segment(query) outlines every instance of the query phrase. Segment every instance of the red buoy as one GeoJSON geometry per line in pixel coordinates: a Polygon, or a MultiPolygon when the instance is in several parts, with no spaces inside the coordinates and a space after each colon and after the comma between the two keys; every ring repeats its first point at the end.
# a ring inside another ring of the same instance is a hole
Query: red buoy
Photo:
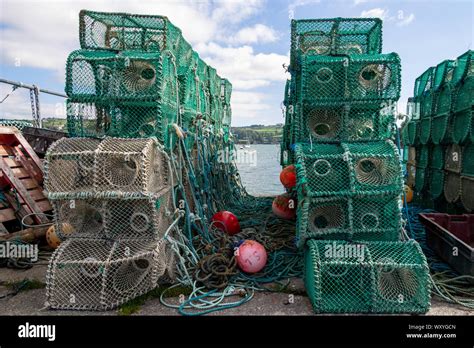
{"type": "Polygon", "coordinates": [[[232,235],[237,234],[240,230],[240,225],[238,220],[236,216],[232,213],[228,211],[221,211],[214,214],[211,220],[214,226],[222,231],[228,233],[226,234],[232,235]]]}
{"type": "Polygon", "coordinates": [[[272,204],[272,210],[275,215],[281,218],[290,220],[296,218],[296,201],[291,195],[287,194],[278,195],[274,200],[272,204]]]}
{"type": "Polygon", "coordinates": [[[289,165],[282,170],[280,174],[280,180],[282,184],[285,188],[290,189],[296,186],[296,170],[294,165],[289,165]]]}
{"type": "Polygon", "coordinates": [[[267,260],[267,253],[263,245],[253,240],[245,240],[240,246],[236,255],[236,260],[238,265],[241,270],[247,273],[257,273],[265,267],[267,260]]]}

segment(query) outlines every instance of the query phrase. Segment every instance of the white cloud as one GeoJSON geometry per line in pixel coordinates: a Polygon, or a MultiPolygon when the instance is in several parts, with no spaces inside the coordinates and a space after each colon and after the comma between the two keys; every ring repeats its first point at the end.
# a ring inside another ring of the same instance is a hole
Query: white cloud
{"type": "MultiPolygon", "coordinates": [[[[398,26],[405,26],[409,24],[415,20],[415,16],[414,13],[411,13],[407,16],[403,15],[401,16],[402,18],[399,16],[399,20],[397,23],[398,26]]],[[[401,12],[402,14],[404,13],[402,12],[401,12]]]]}
{"type": "Polygon", "coordinates": [[[321,1],[319,0],[295,0],[288,6],[288,10],[290,11],[294,11],[296,8],[306,6],[312,4],[318,3],[321,1]]]}
{"type": "Polygon", "coordinates": [[[265,101],[269,96],[263,93],[257,93],[243,92],[237,91],[232,93],[232,98],[233,114],[238,114],[240,118],[251,119],[256,119],[260,117],[262,111],[266,111],[271,109],[271,105],[265,103],[265,101]]]}
{"type": "Polygon", "coordinates": [[[383,20],[390,18],[388,16],[389,11],[385,9],[379,8],[372,8],[374,9],[366,10],[362,11],[360,17],[370,18],[375,17],[377,17],[383,20]]]}
{"type": "Polygon", "coordinates": [[[261,43],[265,43],[274,42],[278,40],[278,33],[272,28],[262,24],[257,24],[252,27],[246,27],[239,30],[235,36],[232,36],[226,40],[228,43],[235,44],[244,44],[261,43]]]}
{"type": "Polygon", "coordinates": [[[360,4],[368,2],[370,0],[354,0],[354,5],[356,6],[360,4]]]}
{"type": "Polygon", "coordinates": [[[265,1],[261,0],[232,1],[226,0],[221,0],[215,2],[218,6],[213,10],[211,18],[213,21],[223,23],[224,25],[229,24],[233,24],[238,23],[246,19],[255,14],[263,8],[265,1]]]}

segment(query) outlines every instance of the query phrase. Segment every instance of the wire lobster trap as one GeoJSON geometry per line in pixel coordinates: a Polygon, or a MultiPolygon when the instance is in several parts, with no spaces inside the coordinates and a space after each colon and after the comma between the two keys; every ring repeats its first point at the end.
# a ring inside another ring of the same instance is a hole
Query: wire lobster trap
{"type": "Polygon", "coordinates": [[[400,195],[358,195],[353,197],[333,197],[317,198],[305,197],[299,199],[297,214],[297,247],[303,247],[308,239],[329,239],[352,240],[377,240],[394,241],[399,240],[401,225],[400,195]]]}
{"type": "Polygon", "coordinates": [[[311,144],[296,144],[297,178],[297,185],[304,196],[317,197],[332,195],[343,196],[356,194],[379,193],[400,193],[402,189],[402,178],[399,154],[393,142],[388,140],[383,142],[361,143],[324,144],[318,144],[313,147],[311,144]]]}
{"type": "Polygon", "coordinates": [[[420,103],[420,118],[428,118],[432,116],[434,107],[436,105],[435,100],[435,92],[433,88],[435,72],[436,72],[436,67],[430,67],[418,78],[415,84],[417,91],[415,97],[420,103]]]}
{"type": "Polygon", "coordinates": [[[343,57],[333,57],[314,55],[308,55],[304,57],[302,67],[300,88],[298,100],[319,105],[326,103],[364,101],[380,102],[384,101],[388,102],[397,100],[400,95],[400,59],[396,53],[378,55],[354,55],[343,57]]]}
{"type": "Polygon", "coordinates": [[[156,195],[140,196],[124,195],[114,197],[106,194],[102,195],[90,195],[82,194],[71,195],[58,199],[51,199],[52,203],[58,236],[62,239],[86,239],[90,238],[116,240],[157,240],[162,237],[171,223],[170,219],[173,212],[173,203],[171,189],[166,189],[156,195]]]}
{"type": "Polygon", "coordinates": [[[178,104],[177,68],[174,59],[169,53],[147,53],[132,51],[125,51],[118,53],[106,51],[76,50],[69,55],[66,67],[66,93],[70,98],[83,101],[108,101],[112,100],[157,101],[170,104],[178,104]]]}
{"type": "Polygon", "coordinates": [[[474,177],[474,143],[464,146],[462,152],[462,165],[461,172],[463,176],[474,177]]]}
{"type": "Polygon", "coordinates": [[[452,138],[455,143],[459,144],[474,143],[474,110],[465,110],[465,111],[457,113],[453,115],[453,123],[452,138]]]}
{"type": "Polygon", "coordinates": [[[413,146],[418,144],[419,142],[420,123],[419,120],[410,120],[406,126],[407,130],[407,134],[408,144],[409,145],[413,146]]]}
{"type": "Polygon", "coordinates": [[[417,165],[415,171],[416,176],[415,177],[415,183],[414,188],[416,192],[420,193],[424,191],[427,186],[429,178],[429,171],[427,167],[424,167],[417,165]]]}
{"type": "Polygon", "coordinates": [[[444,190],[444,197],[448,203],[454,203],[458,201],[461,195],[461,174],[449,171],[445,171],[444,190]]]}
{"type": "Polygon", "coordinates": [[[429,164],[430,168],[435,169],[443,169],[445,165],[445,161],[446,147],[442,145],[435,145],[431,147],[431,151],[429,153],[429,164]]]}
{"type": "Polygon", "coordinates": [[[428,117],[426,118],[421,118],[419,121],[419,140],[420,144],[425,145],[429,143],[430,143],[431,137],[432,122],[432,118],[428,117]]]}
{"type": "Polygon", "coordinates": [[[223,104],[226,105],[230,105],[231,99],[232,89],[232,85],[228,79],[223,78],[222,80],[221,78],[221,91],[220,95],[222,99],[223,104]]]}
{"type": "Polygon", "coordinates": [[[459,173],[461,172],[462,164],[462,150],[463,148],[457,144],[452,144],[447,146],[446,150],[445,159],[445,164],[444,168],[448,171],[455,173],[459,173]]]}
{"type": "Polygon", "coordinates": [[[108,13],[85,10],[82,10],[79,15],[80,23],[80,44],[82,49],[103,50],[101,49],[117,51],[130,50],[149,52],[156,52],[171,51],[175,56],[179,57],[178,62],[180,66],[185,66],[192,53],[192,48],[182,36],[181,30],[172,24],[167,17],[152,15],[142,15],[122,13],[108,13]]]}
{"type": "Polygon", "coordinates": [[[313,19],[291,20],[291,65],[296,67],[300,56],[306,54],[329,55],[368,54],[377,54],[381,53],[382,47],[382,21],[377,18],[335,18],[331,19],[313,19]]]}
{"type": "Polygon", "coordinates": [[[304,259],[304,277],[306,289],[315,313],[426,313],[430,307],[430,297],[431,285],[428,265],[419,245],[413,240],[405,242],[376,242],[350,243],[342,241],[325,241],[309,240],[306,245],[304,259]]]}
{"type": "Polygon", "coordinates": [[[59,248],[55,251],[50,261],[47,274],[46,303],[47,307],[57,309],[94,310],[106,310],[114,308],[127,301],[148,292],[156,287],[158,279],[165,274],[166,268],[165,241],[152,242],[112,241],[96,239],[79,240],[71,239],[61,244],[59,248]]]}
{"type": "Polygon", "coordinates": [[[52,144],[49,148],[45,156],[44,173],[44,188],[48,193],[63,192],[71,192],[94,191],[94,185],[95,153],[100,144],[100,140],[91,138],[81,139],[83,138],[61,138],[52,144]]]}
{"type": "Polygon", "coordinates": [[[474,75],[472,75],[467,77],[459,83],[456,86],[454,90],[454,96],[453,109],[452,107],[454,113],[460,113],[472,110],[474,103],[474,75]]]}
{"type": "Polygon", "coordinates": [[[460,83],[465,79],[469,78],[469,77],[474,75],[474,50],[469,50],[457,57],[454,70],[453,69],[453,74],[451,82],[454,86],[460,83]]]}
{"type": "Polygon", "coordinates": [[[298,113],[296,117],[301,124],[300,129],[301,131],[296,140],[299,142],[306,142],[309,138],[311,142],[329,142],[366,141],[385,140],[393,137],[395,128],[395,119],[394,114],[391,109],[384,104],[353,103],[338,104],[317,106],[310,104],[299,105],[296,109],[298,113]]]}
{"type": "Polygon", "coordinates": [[[155,136],[167,149],[173,149],[176,143],[176,135],[173,125],[178,122],[178,110],[175,104],[171,104],[152,102],[83,102],[67,100],[67,125],[69,136],[74,137],[90,137],[101,138],[105,136],[127,138],[147,138],[155,136]]]}
{"type": "Polygon", "coordinates": [[[118,194],[133,193],[152,194],[160,191],[171,184],[168,162],[165,152],[159,148],[157,140],[152,138],[142,139],[107,138],[103,140],[78,138],[62,138],[50,147],[46,156],[45,173],[45,187],[48,192],[49,198],[54,198],[61,194],[68,195],[72,193],[88,193],[113,192],[118,194]]]}
{"type": "Polygon", "coordinates": [[[429,170],[429,189],[430,195],[432,199],[436,199],[442,196],[443,195],[444,185],[445,175],[445,171],[441,169],[437,169],[431,168],[429,170]]]}

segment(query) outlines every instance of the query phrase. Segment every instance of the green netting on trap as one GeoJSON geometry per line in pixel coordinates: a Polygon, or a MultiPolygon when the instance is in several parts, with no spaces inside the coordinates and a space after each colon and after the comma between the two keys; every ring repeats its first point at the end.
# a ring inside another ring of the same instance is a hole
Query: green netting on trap
{"type": "Polygon", "coordinates": [[[444,188],[444,185],[445,171],[441,169],[430,169],[429,178],[429,190],[431,198],[435,199],[442,196],[444,188]]]}
{"type": "Polygon", "coordinates": [[[459,56],[456,60],[455,66],[451,83],[455,85],[458,84],[463,80],[470,76],[474,75],[474,50],[468,50],[468,51],[459,56]]]}
{"type": "Polygon", "coordinates": [[[425,167],[416,166],[416,172],[415,183],[414,187],[415,191],[419,193],[423,191],[427,185],[428,179],[428,169],[425,167]]]}
{"type": "Polygon", "coordinates": [[[345,197],[315,198],[307,197],[299,199],[297,214],[297,246],[302,247],[308,239],[332,239],[355,240],[381,240],[394,241],[399,239],[401,225],[400,200],[400,195],[360,195],[355,197],[345,197]]]}
{"type": "Polygon", "coordinates": [[[432,146],[429,156],[430,156],[429,164],[430,168],[435,169],[443,169],[445,164],[445,159],[446,147],[442,145],[434,145],[436,146],[432,146]]]}
{"type": "Polygon", "coordinates": [[[166,50],[171,51],[177,58],[177,64],[184,67],[187,63],[186,59],[189,59],[192,51],[191,47],[182,36],[181,31],[170,22],[167,17],[152,15],[140,15],[121,13],[107,13],[82,10],[80,13],[80,40],[81,48],[86,49],[108,49],[117,51],[122,50],[135,50],[149,52],[162,52],[166,50]]]}
{"type": "Polygon", "coordinates": [[[472,144],[467,145],[463,148],[462,155],[462,165],[461,172],[463,176],[465,176],[474,177],[474,143],[470,143],[472,144]]]}
{"type": "Polygon", "coordinates": [[[430,157],[430,147],[427,145],[423,145],[419,147],[417,147],[417,157],[416,162],[417,166],[419,166],[423,168],[425,168],[428,166],[430,157]]]}
{"type": "Polygon", "coordinates": [[[298,99],[307,103],[321,104],[326,103],[362,101],[380,102],[384,101],[397,100],[400,94],[400,59],[396,53],[380,55],[353,55],[345,57],[333,57],[314,55],[306,55],[302,64],[301,82],[298,86],[298,99]]]}
{"type": "Polygon", "coordinates": [[[460,174],[452,172],[446,171],[445,175],[444,186],[444,196],[446,200],[448,203],[452,203],[456,202],[460,198],[461,192],[461,178],[460,174]]]}
{"type": "Polygon", "coordinates": [[[407,126],[408,140],[408,144],[411,145],[417,145],[419,141],[419,138],[420,126],[419,120],[413,120],[409,122],[408,122],[407,126]]]}
{"type": "Polygon", "coordinates": [[[438,64],[435,69],[433,84],[433,89],[436,90],[451,83],[453,76],[455,67],[457,63],[453,60],[445,60],[438,64]]]}
{"type": "Polygon", "coordinates": [[[419,142],[423,145],[429,144],[431,137],[432,119],[430,118],[423,118],[419,120],[419,142]]]}
{"type": "Polygon", "coordinates": [[[474,211],[474,177],[464,177],[464,175],[461,179],[461,201],[465,209],[469,212],[470,212],[474,211]]]}
{"type": "Polygon", "coordinates": [[[104,136],[108,136],[128,138],[144,138],[154,136],[158,138],[167,148],[173,148],[176,142],[176,134],[171,125],[177,122],[177,115],[178,111],[175,104],[169,104],[150,102],[122,102],[104,103],[78,102],[71,100],[67,100],[67,126],[70,137],[95,137],[100,138],[104,136]]]}
{"type": "Polygon", "coordinates": [[[474,75],[471,75],[462,81],[455,87],[454,92],[454,96],[455,94],[452,110],[456,113],[471,110],[474,104],[474,75]]]}
{"type": "Polygon", "coordinates": [[[415,89],[414,94],[415,98],[421,97],[425,93],[429,91],[432,87],[434,82],[434,76],[436,71],[436,67],[430,67],[426,70],[416,79],[415,84],[415,89]]]}
{"type": "Polygon", "coordinates": [[[232,89],[232,85],[228,79],[221,79],[221,92],[220,94],[223,99],[223,103],[226,105],[230,105],[231,99],[232,89]]]}
{"type": "Polygon", "coordinates": [[[462,164],[462,147],[457,144],[452,144],[447,146],[446,150],[445,159],[445,164],[444,169],[451,172],[455,173],[459,173],[461,172],[462,164]]]}
{"type": "Polygon", "coordinates": [[[292,20],[291,25],[291,65],[296,67],[300,56],[306,54],[331,55],[364,54],[377,54],[381,53],[382,47],[382,21],[377,18],[334,18],[332,19],[314,19],[292,20]]]}
{"type": "Polygon", "coordinates": [[[474,142],[474,111],[470,110],[465,111],[456,113],[453,116],[453,128],[452,133],[453,141],[458,144],[462,144],[470,142],[474,142]]]}
{"type": "Polygon", "coordinates": [[[222,121],[222,125],[225,126],[229,126],[231,125],[232,117],[232,110],[230,105],[229,104],[226,104],[222,105],[223,110],[222,121]]]}
{"type": "Polygon", "coordinates": [[[441,144],[448,144],[453,142],[453,127],[454,117],[450,114],[439,116],[434,116],[431,120],[431,139],[432,143],[436,145],[441,144]]]}
{"type": "Polygon", "coordinates": [[[66,94],[75,100],[88,101],[130,100],[137,101],[158,101],[173,104],[177,104],[177,70],[170,56],[165,53],[161,55],[157,53],[143,53],[128,51],[118,54],[106,51],[96,51],[76,50],[69,55],[66,68],[66,94]]]}
{"type": "Polygon", "coordinates": [[[298,188],[305,196],[318,197],[330,195],[342,196],[366,193],[400,193],[402,186],[401,166],[398,151],[392,141],[383,141],[385,142],[329,144],[297,144],[295,152],[296,157],[297,181],[298,188]]]}
{"type": "Polygon", "coordinates": [[[308,104],[298,105],[297,109],[296,119],[300,124],[299,131],[296,135],[296,142],[305,142],[309,139],[313,142],[332,142],[385,140],[393,137],[395,126],[395,121],[393,111],[388,107],[383,107],[379,104],[359,103],[348,103],[346,104],[340,104],[316,106],[312,104],[308,104]]]}
{"type": "Polygon", "coordinates": [[[186,67],[183,67],[178,70],[179,94],[180,98],[180,105],[183,109],[187,110],[191,110],[197,112],[198,108],[199,98],[199,89],[198,78],[196,69],[197,63],[197,55],[198,54],[194,55],[190,65],[186,67]]]}
{"type": "Polygon", "coordinates": [[[452,101],[453,89],[450,84],[446,84],[437,92],[436,103],[434,115],[437,116],[446,116],[450,114],[451,110],[452,101]]]}
{"type": "Polygon", "coordinates": [[[316,313],[424,313],[428,311],[430,306],[430,291],[431,291],[429,270],[426,259],[417,243],[412,240],[405,242],[378,242],[350,243],[342,241],[325,241],[309,240],[305,249],[304,263],[305,286],[311,302],[316,313]]]}
{"type": "Polygon", "coordinates": [[[33,124],[29,121],[10,120],[6,119],[1,119],[0,122],[0,126],[11,127],[16,127],[19,131],[23,130],[23,128],[28,127],[33,127],[33,124]]]}

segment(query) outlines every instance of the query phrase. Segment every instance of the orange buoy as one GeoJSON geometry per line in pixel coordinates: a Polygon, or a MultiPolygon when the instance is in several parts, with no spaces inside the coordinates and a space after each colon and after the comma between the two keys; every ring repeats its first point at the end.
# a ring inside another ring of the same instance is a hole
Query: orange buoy
{"type": "Polygon", "coordinates": [[[404,188],[405,193],[404,198],[405,196],[406,203],[411,203],[413,199],[413,190],[407,185],[405,185],[404,188]]]}
{"type": "Polygon", "coordinates": [[[289,165],[282,170],[280,174],[280,180],[282,184],[285,188],[290,189],[296,186],[296,170],[294,165],[289,165]]]}
{"type": "Polygon", "coordinates": [[[272,210],[275,215],[281,218],[290,220],[296,218],[296,201],[291,195],[287,194],[278,195],[274,200],[272,204],[272,210]]]}
{"type": "MultiPolygon", "coordinates": [[[[55,249],[61,244],[61,240],[58,236],[56,232],[55,225],[51,225],[46,232],[46,240],[49,246],[55,249]]],[[[68,234],[73,233],[74,229],[71,225],[67,223],[63,223],[62,226],[62,231],[64,234],[68,234]]]]}

